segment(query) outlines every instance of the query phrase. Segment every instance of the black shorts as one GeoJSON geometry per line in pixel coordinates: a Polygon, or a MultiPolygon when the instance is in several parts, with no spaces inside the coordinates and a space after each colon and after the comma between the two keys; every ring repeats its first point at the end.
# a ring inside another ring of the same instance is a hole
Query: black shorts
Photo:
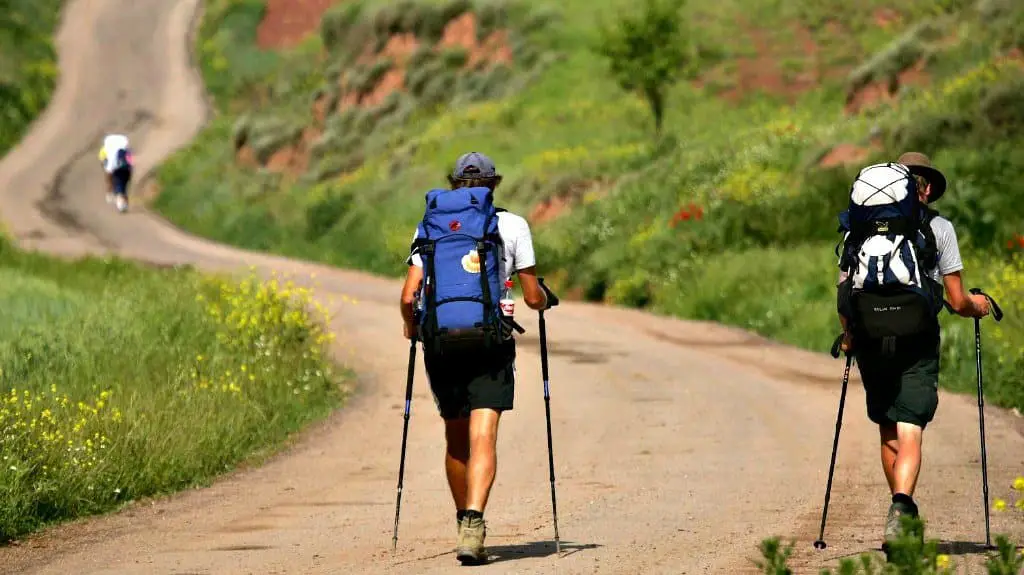
{"type": "Polygon", "coordinates": [[[110,174],[113,181],[114,193],[124,195],[126,195],[128,186],[132,178],[132,167],[121,167],[110,174]]]}
{"type": "Polygon", "coordinates": [[[876,424],[890,424],[896,422],[910,423],[924,428],[933,419],[938,407],[938,379],[940,366],[939,345],[937,339],[891,358],[868,351],[857,352],[857,362],[864,385],[869,419],[876,424]]]}
{"type": "Polygon", "coordinates": [[[487,408],[503,411],[513,410],[515,377],[515,340],[509,341],[488,351],[451,353],[436,356],[429,352],[424,355],[425,368],[437,408],[442,418],[447,419],[468,418],[472,409],[487,408]]]}

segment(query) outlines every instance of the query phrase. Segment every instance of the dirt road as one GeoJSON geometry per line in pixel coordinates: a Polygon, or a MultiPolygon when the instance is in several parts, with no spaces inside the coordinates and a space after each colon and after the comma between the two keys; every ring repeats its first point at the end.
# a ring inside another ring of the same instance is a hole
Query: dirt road
{"type": "MultiPolygon", "coordinates": [[[[361,373],[359,394],[349,406],[268,465],[224,478],[214,486],[59,528],[0,551],[0,569],[7,573],[443,573],[455,567],[453,513],[442,473],[442,428],[418,367],[398,554],[389,555],[408,343],[402,339],[394,281],[227,248],[186,236],[141,208],[120,216],[106,204],[94,151],[103,130],[126,130],[134,141],[141,169],[148,170],[194,135],[206,117],[199,78],[190,67],[186,40],[199,0],[73,0],[59,39],[63,76],[52,106],[19,148],[0,163],[0,209],[9,231],[27,246],[63,254],[107,252],[158,263],[192,263],[202,268],[225,270],[251,265],[315,277],[323,296],[334,298],[339,357],[361,373]],[[340,303],[343,294],[357,303],[340,303]]],[[[749,569],[760,539],[774,534],[797,539],[798,573],[877,546],[888,500],[858,382],[851,384],[825,552],[813,551],[830,452],[842,365],[832,358],[774,345],[736,330],[587,305],[567,304],[549,313],[553,425],[563,558],[553,556],[542,394],[535,317],[518,313],[529,333],[521,339],[516,409],[501,422],[498,480],[487,513],[492,564],[478,570],[489,573],[739,573],[749,569]]],[[[944,549],[977,560],[972,543],[983,540],[976,406],[972,399],[942,394],[937,420],[927,434],[919,501],[944,549]]],[[[1024,443],[1017,418],[991,408],[988,413],[990,479],[996,496],[1024,469],[1024,443]]],[[[992,530],[1024,537],[1024,522],[996,514],[992,530]]]]}

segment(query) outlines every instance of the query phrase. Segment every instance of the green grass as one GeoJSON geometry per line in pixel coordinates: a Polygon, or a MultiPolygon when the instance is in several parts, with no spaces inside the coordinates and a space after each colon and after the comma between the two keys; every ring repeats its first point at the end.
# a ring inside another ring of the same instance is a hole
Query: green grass
{"type": "MultiPolygon", "coordinates": [[[[652,122],[640,99],[619,90],[592,49],[598,22],[612,18],[629,3],[538,0],[507,5],[509,37],[539,64],[514,66],[515,89],[473,99],[461,98],[462,80],[433,68],[428,71],[450,87],[450,101],[403,97],[401,107],[330,113],[313,163],[302,173],[280,173],[238,165],[231,141],[238,125],[277,119],[277,125],[313,125],[311,103],[318,94],[337,94],[334,78],[351,70],[356,48],[383,42],[371,23],[394,23],[386,1],[347,2],[325,18],[324,31],[342,28],[352,33],[314,37],[295,50],[270,54],[253,47],[260,1],[213,2],[200,43],[206,80],[218,103],[218,116],[199,138],[163,167],[157,208],[180,226],[222,241],[392,275],[404,273],[402,262],[427,189],[441,185],[452,161],[465,150],[480,149],[496,159],[505,178],[498,195],[503,206],[527,214],[546,198],[563,197],[572,207],[555,221],[533,224],[541,269],[563,293],[685,317],[721,321],[810,349],[826,350],[839,326],[834,311],[836,218],[858,166],[819,169],[816,161],[835,144],[876,145],[862,164],[893,158],[909,147],[924,150],[947,173],[952,189],[937,207],[955,223],[968,264],[964,281],[1003,293],[1004,305],[1022,299],[1024,288],[1003,279],[1021,273],[1008,248],[1024,219],[1023,152],[1022,68],[1001,55],[1024,44],[1024,6],[1006,2],[890,2],[691,0],[685,7],[695,61],[687,80],[704,79],[704,88],[682,81],[670,94],[663,142],[654,142],[652,122]],[[780,75],[792,77],[819,63],[826,75],[814,90],[788,95],[749,91],[732,103],[717,92],[741,84],[738,74],[763,43],[770,46],[780,75]],[[897,105],[881,105],[850,116],[842,113],[849,89],[867,81],[888,81],[922,57],[929,80],[922,86],[904,86],[897,105]],[[818,43],[816,60],[804,57],[797,25],[818,43]],[[878,7],[892,8],[901,18],[886,27],[875,22],[878,7]],[[704,216],[672,225],[673,215],[694,204],[704,216]],[[533,17],[547,23],[540,33],[524,23],[533,17]]],[[[1024,408],[1020,355],[1024,326],[1007,321],[1005,327],[985,330],[993,374],[987,391],[994,404],[1024,408]]],[[[971,322],[944,316],[944,386],[969,391],[974,374],[971,322]]],[[[404,12],[414,19],[446,2],[417,2],[404,12]]],[[[464,3],[479,14],[485,3],[464,3]]]]}
{"type": "Polygon", "coordinates": [[[0,152],[5,151],[20,140],[30,122],[45,108],[55,87],[57,72],[55,63],[56,57],[51,39],[51,33],[57,22],[61,0],[0,0],[0,152]]]}
{"type": "MultiPolygon", "coordinates": [[[[330,338],[306,291],[276,281],[269,283],[201,275],[193,271],[144,268],[124,261],[90,258],[73,263],[19,250],[0,234],[0,544],[59,521],[114,510],[131,501],[204,484],[242,463],[260,461],[306,424],[324,417],[344,399],[340,384],[348,375],[332,367],[324,355],[324,345],[330,338]]],[[[0,155],[20,140],[27,126],[49,101],[56,74],[51,37],[61,3],[55,0],[0,0],[0,155]]]]}
{"type": "Polygon", "coordinates": [[[200,485],[243,462],[258,460],[308,422],[322,418],[342,399],[337,384],[345,375],[333,373],[321,351],[327,338],[314,315],[303,308],[309,294],[282,286],[202,276],[190,270],[148,270],[119,260],[88,259],[70,263],[16,250],[0,239],[0,454],[0,542],[57,521],[110,510],[135,499],[200,485]]]}

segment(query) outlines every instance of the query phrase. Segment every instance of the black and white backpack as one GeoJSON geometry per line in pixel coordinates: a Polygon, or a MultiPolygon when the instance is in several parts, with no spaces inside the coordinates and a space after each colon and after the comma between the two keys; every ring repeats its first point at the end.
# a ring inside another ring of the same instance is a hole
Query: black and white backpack
{"type": "Polygon", "coordinates": [[[893,354],[901,344],[938,331],[938,314],[943,308],[942,286],[928,274],[937,265],[938,253],[930,222],[938,214],[919,201],[916,181],[906,166],[896,163],[883,163],[868,166],[861,170],[851,187],[849,208],[839,215],[839,231],[845,235],[836,250],[840,269],[847,274],[838,291],[838,311],[848,319],[858,347],[873,347],[887,354],[893,354]]]}

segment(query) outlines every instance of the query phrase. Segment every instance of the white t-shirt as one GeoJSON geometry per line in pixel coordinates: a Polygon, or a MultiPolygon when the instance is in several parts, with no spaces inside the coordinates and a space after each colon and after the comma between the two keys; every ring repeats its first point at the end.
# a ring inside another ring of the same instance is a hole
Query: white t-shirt
{"type": "Polygon", "coordinates": [[[117,167],[117,153],[121,150],[127,150],[129,146],[129,140],[127,136],[119,134],[106,135],[103,142],[104,158],[104,168],[107,173],[112,173],[117,167]]]}
{"type": "MultiPolygon", "coordinates": [[[[514,271],[518,271],[536,265],[536,261],[531,232],[527,221],[519,215],[504,211],[497,213],[499,234],[504,244],[504,255],[499,267],[499,277],[503,283],[509,279],[514,271]]],[[[423,266],[422,260],[415,247],[405,263],[419,267],[423,266]]],[[[419,228],[413,233],[413,240],[417,239],[419,228]]]]}

